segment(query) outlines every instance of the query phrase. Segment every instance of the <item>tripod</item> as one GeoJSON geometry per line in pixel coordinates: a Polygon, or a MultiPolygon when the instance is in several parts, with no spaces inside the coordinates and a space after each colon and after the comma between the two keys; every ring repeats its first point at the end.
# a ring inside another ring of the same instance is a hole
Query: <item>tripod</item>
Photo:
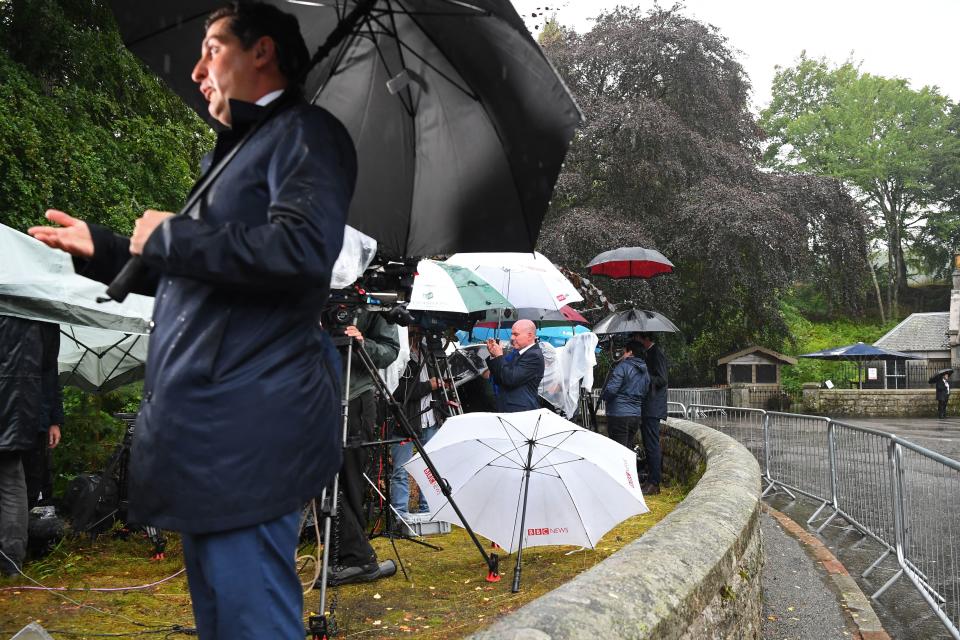
{"type": "MultiPolygon", "coordinates": [[[[105,478],[110,476],[116,468],[116,474],[119,500],[116,512],[119,519],[127,524],[127,514],[129,505],[128,484],[130,450],[135,429],[136,414],[124,413],[119,413],[114,415],[126,424],[124,438],[113,454],[103,474],[105,478]]],[[[156,560],[165,559],[166,538],[160,530],[152,526],[144,526],[143,529],[153,545],[152,559],[156,560]]]]}
{"type": "MultiPolygon", "coordinates": [[[[487,580],[493,582],[500,580],[498,554],[488,554],[453,499],[449,485],[424,450],[423,445],[409,422],[401,405],[392,395],[369,355],[364,349],[362,343],[351,338],[347,338],[350,347],[347,351],[345,388],[349,390],[349,379],[353,356],[356,356],[373,381],[377,391],[387,403],[387,407],[405,439],[410,439],[438,483],[444,496],[452,507],[483,558],[488,570],[487,580]]],[[[332,495],[325,489],[321,497],[321,509],[324,519],[324,546],[320,584],[321,584],[318,614],[309,618],[309,630],[315,639],[326,638],[332,626],[325,613],[327,576],[329,571],[329,548],[331,521],[337,514],[337,493],[339,486],[339,473],[334,479],[332,495]]],[[[348,401],[345,393],[342,408],[344,445],[347,437],[348,401]]]]}

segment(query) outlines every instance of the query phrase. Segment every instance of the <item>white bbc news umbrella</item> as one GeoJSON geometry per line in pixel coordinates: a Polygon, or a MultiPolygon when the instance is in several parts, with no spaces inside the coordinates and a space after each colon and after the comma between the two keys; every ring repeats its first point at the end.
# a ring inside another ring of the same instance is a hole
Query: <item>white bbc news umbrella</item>
{"type": "Polygon", "coordinates": [[[513,307],[558,310],[567,305],[584,299],[572,284],[549,260],[539,253],[506,253],[457,253],[448,258],[447,263],[466,267],[476,272],[509,300],[513,307]]]}
{"type": "Polygon", "coordinates": [[[438,312],[468,314],[492,310],[513,309],[513,305],[496,289],[489,284],[478,274],[467,267],[430,260],[421,260],[418,264],[408,308],[412,311],[438,312]]]}
{"type": "MultiPolygon", "coordinates": [[[[593,548],[605,533],[628,517],[648,511],[640,489],[634,452],[610,439],[568,421],[547,409],[514,413],[470,413],[449,418],[424,449],[450,487],[452,497],[474,530],[510,552],[518,551],[513,590],[518,591],[522,549],[529,546],[574,545],[593,548]]],[[[431,519],[462,524],[419,454],[404,465],[429,501],[439,505],[431,519]]]]}

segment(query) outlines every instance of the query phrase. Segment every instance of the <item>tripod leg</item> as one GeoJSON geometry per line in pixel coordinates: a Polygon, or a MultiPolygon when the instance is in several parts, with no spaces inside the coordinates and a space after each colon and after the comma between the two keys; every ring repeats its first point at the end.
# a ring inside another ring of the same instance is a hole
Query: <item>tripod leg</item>
{"type": "Polygon", "coordinates": [[[416,436],[401,406],[393,397],[377,370],[369,356],[360,344],[355,343],[354,347],[360,360],[366,368],[379,392],[387,401],[389,409],[406,437],[410,438],[427,466],[437,479],[442,492],[448,502],[454,510],[474,544],[480,553],[488,567],[487,581],[499,581],[499,559],[496,554],[487,554],[484,548],[454,500],[448,483],[442,477],[439,471],[425,451],[422,443],[416,436]]]}

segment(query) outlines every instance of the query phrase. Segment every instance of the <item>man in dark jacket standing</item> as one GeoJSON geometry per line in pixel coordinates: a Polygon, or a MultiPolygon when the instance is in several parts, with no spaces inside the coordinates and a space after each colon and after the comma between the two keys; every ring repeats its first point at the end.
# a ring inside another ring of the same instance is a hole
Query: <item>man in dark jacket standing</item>
{"type": "Polygon", "coordinates": [[[950,390],[949,379],[950,373],[944,373],[938,376],[935,383],[936,397],[938,408],[938,419],[945,419],[950,390]]]}
{"type": "Polygon", "coordinates": [[[647,460],[647,481],[641,488],[643,493],[648,495],[660,493],[661,471],[660,422],[667,417],[668,380],[667,373],[667,360],[661,349],[654,341],[654,333],[640,333],[639,340],[645,350],[644,358],[650,378],[650,389],[643,407],[643,414],[641,424],[641,434],[647,460]]]}
{"type": "Polygon", "coordinates": [[[28,496],[22,459],[35,447],[39,425],[48,420],[45,411],[44,383],[57,376],[57,353],[45,349],[44,338],[45,330],[51,326],[57,331],[56,325],[10,316],[0,316],[0,553],[0,574],[7,576],[15,575],[19,572],[26,554],[28,519],[28,496]]]}
{"type": "Polygon", "coordinates": [[[538,388],[544,374],[545,363],[542,351],[536,341],[536,328],[531,320],[520,320],[512,325],[511,342],[513,349],[508,356],[504,357],[502,348],[495,340],[487,339],[487,346],[490,356],[487,361],[492,380],[497,387],[496,403],[498,412],[516,412],[539,409],[538,388]]]}
{"type": "MultiPolygon", "coordinates": [[[[327,578],[330,586],[369,581],[393,575],[397,570],[393,560],[379,561],[367,537],[364,497],[369,487],[363,475],[370,471],[370,448],[366,445],[377,439],[375,431],[377,412],[374,394],[374,380],[355,354],[351,360],[349,384],[347,444],[341,469],[340,484],[342,501],[338,510],[332,555],[333,565],[327,578]]],[[[397,327],[384,319],[383,314],[360,310],[355,325],[347,326],[344,334],[358,343],[370,357],[373,364],[380,369],[387,367],[397,359],[400,347],[397,327]]],[[[344,367],[346,362],[346,353],[342,352],[344,367]]]]}
{"type": "Polygon", "coordinates": [[[349,134],[331,114],[306,102],[292,83],[310,59],[295,18],[263,3],[237,3],[211,14],[192,77],[209,104],[209,113],[225,127],[204,170],[224,157],[263,115],[265,104],[281,99],[280,108],[257,130],[186,216],[148,210],[136,221],[133,237],[126,239],[52,209],[46,217],[63,226],[30,229],[35,238],[74,254],[79,272],[109,282],[131,255],[140,255],[151,273],[136,290],[156,295],[143,397],[130,457],[130,520],[180,531],[197,628],[202,639],[303,638],[302,591],[294,562],[301,505],[321,493],[341,465],[339,356],[318,320],[328,296],[332,268],[341,247],[346,216],[356,178],[356,156],[349,134]]]}
{"type": "Polygon", "coordinates": [[[64,413],[61,388],[59,382],[58,359],[60,343],[60,332],[58,324],[46,322],[39,323],[42,347],[41,411],[37,425],[38,429],[34,445],[23,457],[23,462],[28,498],[28,508],[33,508],[42,501],[49,504],[52,497],[52,476],[50,466],[50,451],[60,444],[64,413]]]}
{"type": "Polygon", "coordinates": [[[640,429],[644,404],[650,385],[650,381],[645,362],[642,358],[643,346],[639,342],[631,341],[626,344],[624,354],[613,370],[603,390],[603,397],[606,409],[608,437],[625,446],[632,449],[636,435],[640,429]]]}

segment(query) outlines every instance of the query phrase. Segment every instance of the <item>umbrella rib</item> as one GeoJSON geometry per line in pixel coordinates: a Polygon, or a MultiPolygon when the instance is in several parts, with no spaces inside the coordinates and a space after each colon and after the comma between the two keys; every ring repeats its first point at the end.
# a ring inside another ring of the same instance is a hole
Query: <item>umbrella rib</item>
{"type": "Polygon", "coordinates": [[[591,548],[595,548],[595,543],[592,539],[586,526],[583,518],[581,514],[577,503],[566,484],[561,477],[561,485],[564,489],[570,499],[570,502],[573,506],[579,521],[584,532],[587,536],[588,541],[590,542],[591,548]]]}
{"type": "MultiPolygon", "coordinates": [[[[494,460],[501,459],[511,460],[507,456],[512,453],[519,453],[520,449],[515,444],[512,451],[502,452],[504,451],[498,451],[482,440],[477,439],[477,443],[478,442],[498,455],[496,459],[495,457],[494,460]]],[[[489,465],[493,460],[487,463],[489,465]]]]}
{"type": "MultiPolygon", "coordinates": [[[[409,10],[402,2],[398,0],[397,3],[404,10],[411,20],[418,28],[427,40],[439,51],[444,53],[444,58],[453,66],[453,64],[442,48],[427,30],[426,31],[417,19],[416,15],[409,10]]],[[[445,74],[441,72],[428,62],[416,52],[407,47],[410,52],[427,65],[458,88],[468,96],[477,101],[480,102],[479,98],[471,92],[461,86],[450,78],[445,74]]],[[[460,71],[454,67],[458,74],[462,77],[460,71]]]]}

